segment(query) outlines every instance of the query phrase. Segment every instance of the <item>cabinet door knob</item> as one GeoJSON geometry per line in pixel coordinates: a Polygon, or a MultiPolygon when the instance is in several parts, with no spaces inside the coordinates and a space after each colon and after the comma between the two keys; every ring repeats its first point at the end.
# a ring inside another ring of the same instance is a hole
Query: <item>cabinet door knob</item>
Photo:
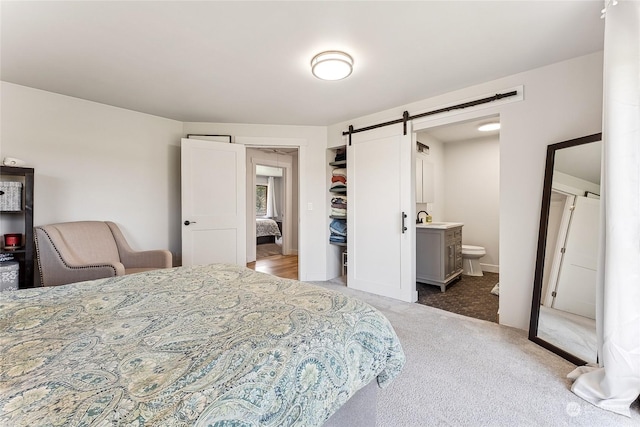
{"type": "Polygon", "coordinates": [[[184,225],[187,226],[191,224],[195,224],[197,222],[193,221],[186,220],[185,222],[184,220],[184,225]]]}

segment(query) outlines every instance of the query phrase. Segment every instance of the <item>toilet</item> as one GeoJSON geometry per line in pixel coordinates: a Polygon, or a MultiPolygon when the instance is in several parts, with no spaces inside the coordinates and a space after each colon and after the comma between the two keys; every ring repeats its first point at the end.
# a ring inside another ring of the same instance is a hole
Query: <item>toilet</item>
{"type": "Polygon", "coordinates": [[[463,272],[462,274],[472,276],[483,276],[482,268],[481,268],[479,260],[482,257],[486,254],[485,248],[480,246],[462,245],[462,250],[463,272]]]}

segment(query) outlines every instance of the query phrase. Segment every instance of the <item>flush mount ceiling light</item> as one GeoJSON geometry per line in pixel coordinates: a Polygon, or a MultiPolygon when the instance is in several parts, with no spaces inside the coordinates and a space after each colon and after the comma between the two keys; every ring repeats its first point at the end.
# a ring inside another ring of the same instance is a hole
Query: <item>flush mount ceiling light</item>
{"type": "Polygon", "coordinates": [[[492,131],[501,129],[500,128],[500,123],[498,122],[489,122],[491,123],[486,123],[479,126],[478,125],[478,130],[484,132],[492,131]]]}
{"type": "Polygon", "coordinates": [[[318,78],[325,80],[340,80],[346,78],[352,73],[353,67],[353,58],[349,55],[340,51],[326,51],[318,54],[311,59],[312,74],[318,78]]]}

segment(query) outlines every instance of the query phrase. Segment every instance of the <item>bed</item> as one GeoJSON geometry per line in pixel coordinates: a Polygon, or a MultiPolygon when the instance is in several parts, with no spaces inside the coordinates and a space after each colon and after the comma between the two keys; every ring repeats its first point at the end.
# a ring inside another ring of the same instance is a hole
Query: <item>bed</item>
{"type": "Polygon", "coordinates": [[[406,359],[399,341],[388,320],[375,309],[360,300],[310,284],[275,277],[238,266],[217,264],[152,271],[55,287],[28,289],[0,294],[0,337],[3,349],[0,371],[0,425],[22,426],[55,425],[280,426],[320,426],[355,393],[370,383],[384,388],[399,374],[406,359]]]}
{"type": "Polygon", "coordinates": [[[281,237],[281,232],[277,222],[275,220],[266,218],[256,218],[256,244],[274,243],[276,238],[277,237],[281,237]]]}

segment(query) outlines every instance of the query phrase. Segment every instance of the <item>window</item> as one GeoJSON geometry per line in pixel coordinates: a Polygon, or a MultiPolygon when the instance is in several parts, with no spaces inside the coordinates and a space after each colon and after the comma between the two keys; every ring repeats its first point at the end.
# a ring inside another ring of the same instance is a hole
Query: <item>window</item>
{"type": "Polygon", "coordinates": [[[256,215],[261,216],[265,216],[267,213],[267,185],[256,185],[256,215]]]}

